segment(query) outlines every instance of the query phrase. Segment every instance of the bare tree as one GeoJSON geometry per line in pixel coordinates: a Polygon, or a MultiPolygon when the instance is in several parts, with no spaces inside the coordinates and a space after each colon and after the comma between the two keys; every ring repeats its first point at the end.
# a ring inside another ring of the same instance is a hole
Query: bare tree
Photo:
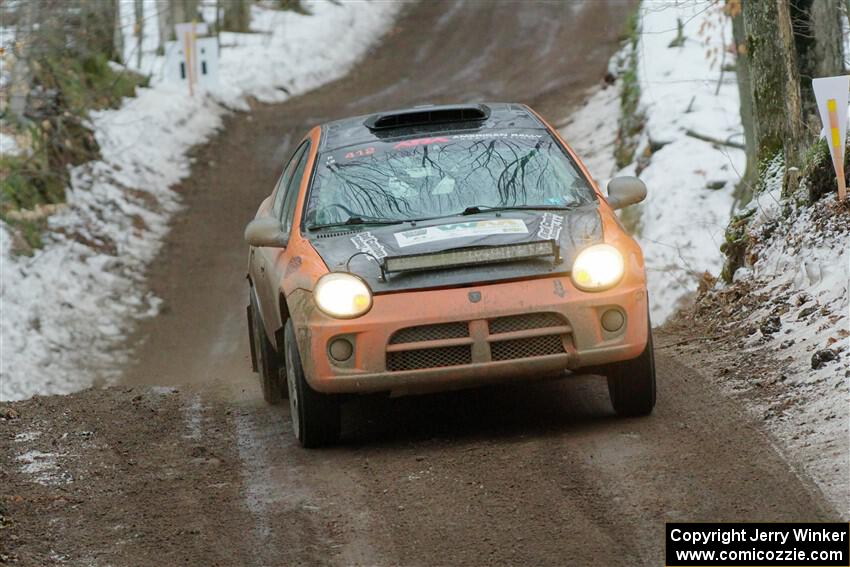
{"type": "Polygon", "coordinates": [[[125,63],[123,55],[123,32],[121,24],[120,9],[120,0],[112,0],[113,4],[113,12],[108,17],[112,24],[113,32],[113,58],[121,63],[125,63]]]}
{"type": "Polygon", "coordinates": [[[144,7],[143,0],[134,0],[134,12],[135,18],[134,33],[137,39],[136,46],[136,67],[140,69],[142,65],[143,51],[144,29],[144,7]]]}
{"type": "Polygon", "coordinates": [[[812,78],[842,74],[844,68],[841,5],[840,0],[794,0],[789,2],[789,6],[794,34],[794,40],[800,77],[804,117],[807,122],[818,122],[816,105],[811,84],[812,78]]]}
{"type": "Polygon", "coordinates": [[[13,47],[14,61],[11,71],[11,79],[8,112],[13,121],[19,124],[23,123],[28,94],[31,88],[32,76],[29,62],[33,44],[33,32],[40,5],[36,2],[30,2],[23,5],[23,13],[18,13],[16,35],[18,40],[13,47]]]}
{"type": "MultiPolygon", "coordinates": [[[[121,57],[120,23],[118,16],[118,0],[79,0],[80,25],[75,34],[85,53],[105,55],[109,60],[120,61],[121,57]]],[[[74,3],[69,3],[58,6],[51,6],[53,10],[63,10],[70,16],[75,8],[74,3]]]]}
{"type": "Polygon", "coordinates": [[[199,19],[199,0],[169,0],[161,6],[158,20],[160,33],[160,41],[159,51],[163,52],[165,42],[176,39],[175,24],[196,21],[199,19]]]}
{"type": "Polygon", "coordinates": [[[743,12],[750,66],[750,88],[753,104],[753,117],[756,159],[760,162],[772,158],[777,152],[783,151],[786,165],[799,165],[803,144],[804,131],[802,119],[802,107],[798,66],[788,0],[761,0],[743,2],[743,12]]]}
{"type": "Polygon", "coordinates": [[[222,29],[230,31],[241,32],[245,32],[249,31],[250,19],[250,0],[228,0],[224,5],[222,29]]]}
{"type": "Polygon", "coordinates": [[[165,43],[171,39],[174,33],[173,29],[173,25],[170,21],[170,4],[161,2],[156,4],[157,10],[157,17],[158,39],[157,53],[160,55],[164,54],[165,48],[165,43]]]}
{"type": "Polygon", "coordinates": [[[745,171],[736,188],[735,197],[737,204],[746,204],[752,197],[752,188],[757,178],[757,157],[754,127],[753,104],[751,89],[750,67],[744,22],[740,0],[727,0],[725,9],[732,22],[732,30],[736,54],[736,72],[740,103],[740,113],[744,134],[744,142],[746,150],[746,164],[745,171]]]}
{"type": "Polygon", "coordinates": [[[842,74],[844,68],[843,37],[840,4],[839,0],[812,0],[811,15],[812,29],[816,38],[815,52],[816,58],[815,73],[819,76],[830,76],[842,74]]]}

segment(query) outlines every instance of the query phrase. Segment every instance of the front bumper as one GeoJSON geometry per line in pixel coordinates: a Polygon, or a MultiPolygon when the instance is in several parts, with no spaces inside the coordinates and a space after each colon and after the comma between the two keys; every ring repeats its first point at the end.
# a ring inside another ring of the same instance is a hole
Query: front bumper
{"type": "Polygon", "coordinates": [[[399,394],[446,390],[497,382],[543,378],[583,367],[596,366],[636,358],[645,348],[648,336],[647,294],[641,269],[641,277],[631,276],[609,291],[593,293],[583,292],[573,287],[569,277],[554,277],[459,288],[376,295],[371,312],[354,320],[336,320],[316,309],[310,293],[299,289],[288,298],[307,380],[315,390],[327,393],[362,393],[386,391],[399,394]],[[342,363],[331,360],[328,349],[330,341],[342,338],[354,344],[354,356],[342,363]],[[612,309],[623,313],[624,326],[612,333],[601,325],[602,313],[612,309]],[[417,327],[412,333],[399,330],[417,327]],[[461,336],[466,327],[468,336],[461,336]]]}

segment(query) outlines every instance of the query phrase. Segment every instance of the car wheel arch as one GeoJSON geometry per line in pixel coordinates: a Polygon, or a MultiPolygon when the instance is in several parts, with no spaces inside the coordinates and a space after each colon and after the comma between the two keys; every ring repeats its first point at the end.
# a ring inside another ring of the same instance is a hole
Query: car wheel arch
{"type": "MultiPolygon", "coordinates": [[[[266,322],[263,316],[258,294],[257,295],[256,287],[250,275],[247,277],[249,285],[249,292],[257,306],[257,315],[259,318],[259,327],[267,336],[268,334],[265,324],[266,322]]],[[[274,346],[276,351],[280,352],[276,343],[272,341],[272,346],[274,346]]],[[[277,331],[273,338],[277,340],[277,331]]]]}
{"type": "Polygon", "coordinates": [[[280,319],[280,323],[275,332],[275,343],[278,353],[284,353],[284,333],[286,324],[290,317],[289,308],[284,293],[279,290],[278,297],[278,306],[280,319]]]}

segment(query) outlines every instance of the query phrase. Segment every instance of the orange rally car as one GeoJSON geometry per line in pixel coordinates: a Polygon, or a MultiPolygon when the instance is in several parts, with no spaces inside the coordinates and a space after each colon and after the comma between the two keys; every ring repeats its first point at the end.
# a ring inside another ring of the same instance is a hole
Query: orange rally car
{"type": "Polygon", "coordinates": [[[636,178],[616,178],[609,183],[607,199],[559,133],[526,105],[498,103],[419,107],[335,121],[313,128],[294,152],[275,187],[244,231],[249,250],[250,303],[248,313],[253,368],[260,374],[265,399],[274,405],[289,397],[294,435],[308,448],[334,442],[340,435],[340,402],[349,394],[384,392],[399,395],[565,375],[565,370],[581,370],[607,376],[611,401],[618,415],[650,414],[655,404],[655,372],[642,249],[624,230],[613,211],[645,199],[646,186],[636,178]]]}

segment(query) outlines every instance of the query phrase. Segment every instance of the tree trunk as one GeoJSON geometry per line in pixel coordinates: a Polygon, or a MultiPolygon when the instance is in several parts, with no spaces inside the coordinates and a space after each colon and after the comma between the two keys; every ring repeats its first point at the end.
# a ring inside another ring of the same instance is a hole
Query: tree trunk
{"type": "Polygon", "coordinates": [[[250,0],[230,0],[224,3],[223,24],[222,29],[235,32],[248,32],[250,23],[250,0]]]}
{"type": "Polygon", "coordinates": [[[143,56],[144,30],[144,7],[143,0],[135,0],[134,4],[135,22],[134,30],[137,38],[136,47],[136,67],[140,70],[142,66],[143,56]]]}
{"type": "Polygon", "coordinates": [[[217,45],[220,51],[221,46],[220,33],[222,25],[221,18],[221,10],[222,12],[221,0],[216,0],[215,7],[215,18],[214,27],[217,45]]]}
{"type": "Polygon", "coordinates": [[[813,125],[814,133],[820,130],[816,103],[812,88],[812,78],[838,75],[843,72],[843,46],[841,12],[841,0],[794,0],[789,6],[794,34],[794,40],[801,83],[802,101],[805,123],[813,125]]]}
{"type": "Polygon", "coordinates": [[[105,55],[109,60],[121,61],[121,52],[117,49],[120,45],[120,24],[117,20],[117,8],[118,0],[82,0],[80,5],[81,29],[85,31],[80,36],[83,56],[105,55]]]}
{"type": "Polygon", "coordinates": [[[170,20],[171,9],[168,3],[160,2],[156,4],[157,14],[158,39],[157,52],[158,55],[163,55],[165,51],[165,43],[171,40],[174,34],[173,24],[170,20]]]}
{"type": "Polygon", "coordinates": [[[756,157],[759,162],[773,158],[778,151],[783,151],[786,166],[799,166],[802,149],[803,131],[800,85],[792,27],[787,0],[744,1],[743,11],[747,40],[748,55],[750,59],[750,82],[753,104],[756,157]]]}
{"type": "Polygon", "coordinates": [[[728,1],[727,5],[732,9],[731,15],[733,37],[736,50],[736,73],[740,103],[740,113],[744,134],[744,142],[746,149],[746,165],[744,173],[735,190],[735,201],[738,206],[748,203],[752,197],[754,184],[757,178],[758,161],[754,128],[753,105],[751,85],[749,56],[747,52],[746,35],[743,16],[740,10],[740,3],[734,9],[728,1]]]}
{"type": "Polygon", "coordinates": [[[33,40],[34,24],[37,20],[38,3],[30,2],[24,5],[23,16],[18,19],[16,30],[16,36],[18,40],[12,47],[14,55],[14,61],[12,66],[9,93],[8,113],[12,121],[20,125],[25,123],[25,114],[28,96],[31,88],[32,76],[29,62],[33,40]]]}
{"type": "Polygon", "coordinates": [[[286,10],[290,10],[300,14],[309,15],[310,13],[304,6],[301,0],[279,0],[279,5],[281,9],[286,10]]]}
{"type": "Polygon", "coordinates": [[[174,12],[175,23],[188,23],[199,20],[199,0],[171,0],[174,12]]]}
{"type": "Polygon", "coordinates": [[[121,23],[120,6],[121,0],[113,0],[113,12],[111,16],[113,29],[113,59],[125,65],[123,47],[124,47],[123,32],[121,23]]]}
{"type": "Polygon", "coordinates": [[[159,50],[164,53],[164,44],[168,41],[172,41],[176,39],[175,24],[182,23],[188,23],[199,19],[198,7],[199,5],[199,0],[168,0],[167,4],[159,6],[160,43],[159,50]]]}
{"type": "Polygon", "coordinates": [[[814,34],[817,39],[815,50],[817,64],[815,68],[816,76],[833,76],[842,74],[844,67],[843,41],[841,11],[839,0],[819,0],[813,2],[811,16],[814,34]]]}

